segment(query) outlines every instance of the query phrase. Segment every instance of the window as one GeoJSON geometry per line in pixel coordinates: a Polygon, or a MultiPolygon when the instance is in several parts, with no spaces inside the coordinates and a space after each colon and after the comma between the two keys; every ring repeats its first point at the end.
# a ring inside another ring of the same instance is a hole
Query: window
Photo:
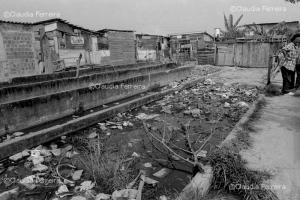
{"type": "Polygon", "coordinates": [[[109,48],[108,39],[105,37],[97,37],[98,50],[108,50],[109,48]]]}

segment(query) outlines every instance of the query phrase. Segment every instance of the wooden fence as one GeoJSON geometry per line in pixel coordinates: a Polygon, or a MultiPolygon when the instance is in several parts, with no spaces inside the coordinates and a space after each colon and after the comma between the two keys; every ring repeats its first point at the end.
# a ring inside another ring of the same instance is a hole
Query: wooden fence
{"type": "Polygon", "coordinates": [[[270,58],[278,49],[281,43],[275,43],[253,42],[245,42],[243,43],[217,43],[216,46],[215,64],[219,66],[229,66],[252,67],[256,67],[267,68],[269,65],[270,58]]]}

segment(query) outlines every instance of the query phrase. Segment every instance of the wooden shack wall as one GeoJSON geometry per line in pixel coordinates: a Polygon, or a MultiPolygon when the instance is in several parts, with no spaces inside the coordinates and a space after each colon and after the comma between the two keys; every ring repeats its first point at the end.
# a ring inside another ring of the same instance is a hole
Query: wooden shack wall
{"type": "Polygon", "coordinates": [[[267,68],[269,64],[269,60],[271,55],[279,49],[279,43],[275,43],[253,42],[245,42],[243,43],[218,43],[217,46],[216,61],[216,65],[223,66],[229,66],[252,67],[256,67],[267,68]]]}
{"type": "Polygon", "coordinates": [[[136,63],[136,53],[135,40],[134,33],[132,32],[112,31],[108,31],[107,34],[109,46],[110,54],[110,60],[111,64],[117,65],[118,64],[132,64],[136,63]]]}

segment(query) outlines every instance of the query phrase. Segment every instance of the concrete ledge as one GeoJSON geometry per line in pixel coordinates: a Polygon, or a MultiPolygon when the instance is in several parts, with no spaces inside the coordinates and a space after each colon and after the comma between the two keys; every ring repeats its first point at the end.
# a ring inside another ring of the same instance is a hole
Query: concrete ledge
{"type": "MultiPolygon", "coordinates": [[[[69,70],[71,71],[58,72],[50,74],[43,74],[31,76],[17,77],[12,78],[10,82],[0,82],[0,88],[5,87],[13,86],[22,84],[26,84],[36,82],[41,82],[55,80],[68,77],[75,77],[76,75],[76,70],[69,70]]],[[[89,75],[97,73],[102,73],[115,71],[122,70],[128,70],[130,69],[142,67],[148,65],[158,64],[160,63],[148,62],[144,62],[140,63],[133,64],[117,65],[114,66],[110,65],[84,65],[80,67],[88,67],[86,68],[80,69],[79,74],[80,76],[89,75]]]]}
{"type": "Polygon", "coordinates": [[[234,127],[233,129],[222,143],[221,142],[220,148],[229,147],[232,145],[237,138],[238,135],[241,130],[243,130],[243,126],[247,124],[251,119],[251,118],[253,115],[257,110],[260,103],[264,102],[265,98],[265,96],[261,94],[258,98],[251,106],[248,110],[238,122],[234,127]]]}
{"type": "Polygon", "coordinates": [[[209,190],[213,177],[213,171],[211,166],[205,166],[203,167],[204,173],[197,173],[196,175],[191,181],[182,191],[179,196],[179,197],[176,198],[176,200],[191,200],[202,199],[200,198],[206,196],[209,190]]]}
{"type": "Polygon", "coordinates": [[[99,73],[99,70],[94,69],[93,71],[90,69],[88,70],[94,73],[90,75],[85,75],[78,78],[74,77],[65,77],[57,79],[47,81],[39,82],[35,82],[18,85],[0,88],[0,104],[14,101],[18,100],[22,100],[39,96],[52,94],[65,91],[86,87],[90,84],[94,83],[96,84],[109,82],[118,80],[122,80],[130,77],[146,75],[150,73],[161,72],[172,69],[176,67],[174,63],[169,63],[165,64],[146,65],[138,68],[128,69],[118,69],[118,71],[103,72],[99,73]]]}

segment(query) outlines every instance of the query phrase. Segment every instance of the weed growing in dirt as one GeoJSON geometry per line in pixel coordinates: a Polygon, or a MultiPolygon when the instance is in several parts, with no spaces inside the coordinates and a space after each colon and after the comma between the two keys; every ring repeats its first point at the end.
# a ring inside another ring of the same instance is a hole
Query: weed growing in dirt
{"type": "Polygon", "coordinates": [[[107,193],[111,193],[116,190],[124,189],[128,183],[130,183],[136,174],[134,174],[134,160],[130,159],[126,159],[127,155],[126,152],[122,152],[121,149],[106,147],[102,141],[98,139],[99,140],[91,140],[87,143],[84,142],[82,143],[88,145],[79,149],[86,149],[81,151],[81,156],[77,159],[77,164],[81,166],[91,179],[92,179],[97,183],[97,187],[103,192],[107,193]]]}
{"type": "Polygon", "coordinates": [[[270,178],[270,175],[264,172],[260,172],[247,169],[245,165],[245,161],[242,159],[240,155],[233,152],[228,149],[223,149],[221,150],[217,150],[210,155],[210,163],[213,168],[213,174],[214,172],[213,180],[211,186],[211,190],[216,191],[223,191],[229,194],[237,195],[250,200],[276,200],[278,199],[274,193],[266,187],[265,188],[263,183],[266,179],[270,178]]]}

